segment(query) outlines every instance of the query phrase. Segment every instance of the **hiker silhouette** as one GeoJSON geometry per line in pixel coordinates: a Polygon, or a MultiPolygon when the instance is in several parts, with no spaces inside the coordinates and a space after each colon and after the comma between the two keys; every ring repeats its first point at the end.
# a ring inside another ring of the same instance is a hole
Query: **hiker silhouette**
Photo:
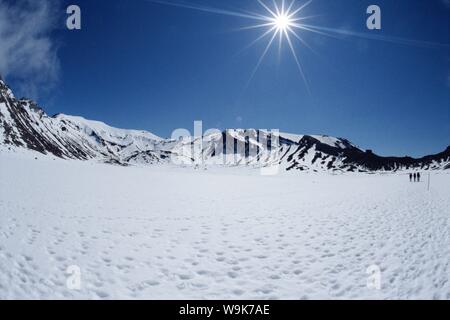
{"type": "Polygon", "coordinates": [[[412,182],[413,176],[413,174],[411,173],[409,174],[410,182],[412,182]]]}
{"type": "Polygon", "coordinates": [[[418,173],[417,174],[417,180],[419,183],[421,179],[421,175],[420,172],[418,173]]]}

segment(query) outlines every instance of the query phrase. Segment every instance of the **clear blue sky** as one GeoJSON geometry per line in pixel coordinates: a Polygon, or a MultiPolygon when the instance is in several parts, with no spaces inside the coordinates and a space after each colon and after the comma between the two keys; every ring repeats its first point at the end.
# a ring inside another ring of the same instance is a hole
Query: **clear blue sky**
{"type": "MultiPolygon", "coordinates": [[[[203,120],[205,128],[276,128],[291,133],[325,134],[347,138],[364,148],[370,148],[382,155],[409,155],[418,156],[441,151],[450,144],[450,50],[448,46],[412,45],[347,36],[332,38],[309,32],[300,33],[316,53],[295,41],[295,46],[310,85],[309,94],[287,46],[283,45],[280,60],[275,46],[268,53],[251,82],[246,84],[269,39],[265,39],[244,52],[239,51],[260,35],[263,30],[236,31],[255,22],[244,18],[214,14],[183,8],[160,5],[142,0],[76,0],[82,11],[82,31],[69,31],[63,28],[65,13],[63,8],[61,26],[53,35],[59,44],[60,78],[57,86],[39,101],[50,115],[59,112],[103,121],[113,126],[148,130],[166,138],[176,128],[193,129],[193,120],[203,120]]],[[[437,43],[450,43],[450,9],[448,0],[316,0],[304,10],[304,15],[320,15],[307,21],[311,24],[328,28],[338,28],[393,39],[398,38],[437,43]],[[369,31],[366,27],[366,7],[376,3],[382,8],[382,31],[369,31]]],[[[236,10],[241,9],[263,12],[256,0],[190,0],[186,3],[236,10]]]]}

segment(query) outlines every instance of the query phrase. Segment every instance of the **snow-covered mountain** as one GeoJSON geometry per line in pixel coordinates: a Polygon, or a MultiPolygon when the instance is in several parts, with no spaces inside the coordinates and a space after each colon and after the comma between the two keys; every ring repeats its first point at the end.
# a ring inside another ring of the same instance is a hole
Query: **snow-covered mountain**
{"type": "Polygon", "coordinates": [[[411,169],[450,169],[450,147],[441,153],[417,159],[406,157],[381,157],[370,151],[364,151],[345,139],[326,136],[300,135],[281,133],[275,136],[266,131],[258,130],[227,130],[210,134],[203,137],[182,137],[176,140],[164,139],[146,131],[118,129],[101,122],[88,120],[78,117],[60,114],[50,117],[34,102],[27,99],[17,99],[4,81],[0,79],[0,150],[23,148],[67,159],[92,160],[123,165],[169,163],[177,163],[187,165],[199,165],[199,158],[202,165],[223,165],[230,166],[243,165],[255,167],[261,167],[279,164],[285,171],[308,171],[357,172],[392,171],[411,169]]]}

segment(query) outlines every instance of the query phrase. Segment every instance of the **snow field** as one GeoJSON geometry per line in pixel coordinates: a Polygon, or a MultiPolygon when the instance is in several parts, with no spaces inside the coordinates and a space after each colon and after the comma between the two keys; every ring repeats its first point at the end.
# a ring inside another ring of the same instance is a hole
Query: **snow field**
{"type": "Polygon", "coordinates": [[[125,168],[94,163],[32,158],[2,153],[0,157],[0,298],[57,299],[314,299],[392,299],[407,298],[430,299],[450,299],[450,192],[450,175],[444,172],[432,174],[431,191],[427,191],[426,175],[422,183],[410,183],[406,175],[357,175],[284,174],[272,177],[258,176],[258,170],[219,169],[200,171],[165,166],[125,168]],[[367,288],[367,267],[377,264],[381,271],[381,290],[367,288]],[[67,287],[67,268],[74,265],[80,268],[81,290],[73,290],[67,287]]]}

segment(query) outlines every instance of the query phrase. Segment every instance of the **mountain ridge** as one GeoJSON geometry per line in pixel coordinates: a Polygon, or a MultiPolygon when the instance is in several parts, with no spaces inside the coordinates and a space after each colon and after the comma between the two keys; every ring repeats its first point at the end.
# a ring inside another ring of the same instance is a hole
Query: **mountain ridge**
{"type": "Polygon", "coordinates": [[[122,165],[148,165],[173,162],[183,165],[199,165],[199,158],[201,165],[211,165],[264,167],[278,165],[285,171],[366,172],[410,170],[433,170],[450,169],[450,146],[440,153],[419,158],[405,157],[385,157],[377,155],[370,150],[362,150],[346,139],[322,135],[299,135],[287,133],[280,133],[274,136],[266,131],[250,129],[231,129],[201,137],[182,137],[178,139],[165,139],[144,130],[135,130],[114,128],[103,122],[86,119],[82,117],[59,114],[49,117],[37,103],[29,99],[16,99],[12,91],[0,77],[0,146],[11,148],[23,148],[65,159],[92,160],[122,165]]]}

